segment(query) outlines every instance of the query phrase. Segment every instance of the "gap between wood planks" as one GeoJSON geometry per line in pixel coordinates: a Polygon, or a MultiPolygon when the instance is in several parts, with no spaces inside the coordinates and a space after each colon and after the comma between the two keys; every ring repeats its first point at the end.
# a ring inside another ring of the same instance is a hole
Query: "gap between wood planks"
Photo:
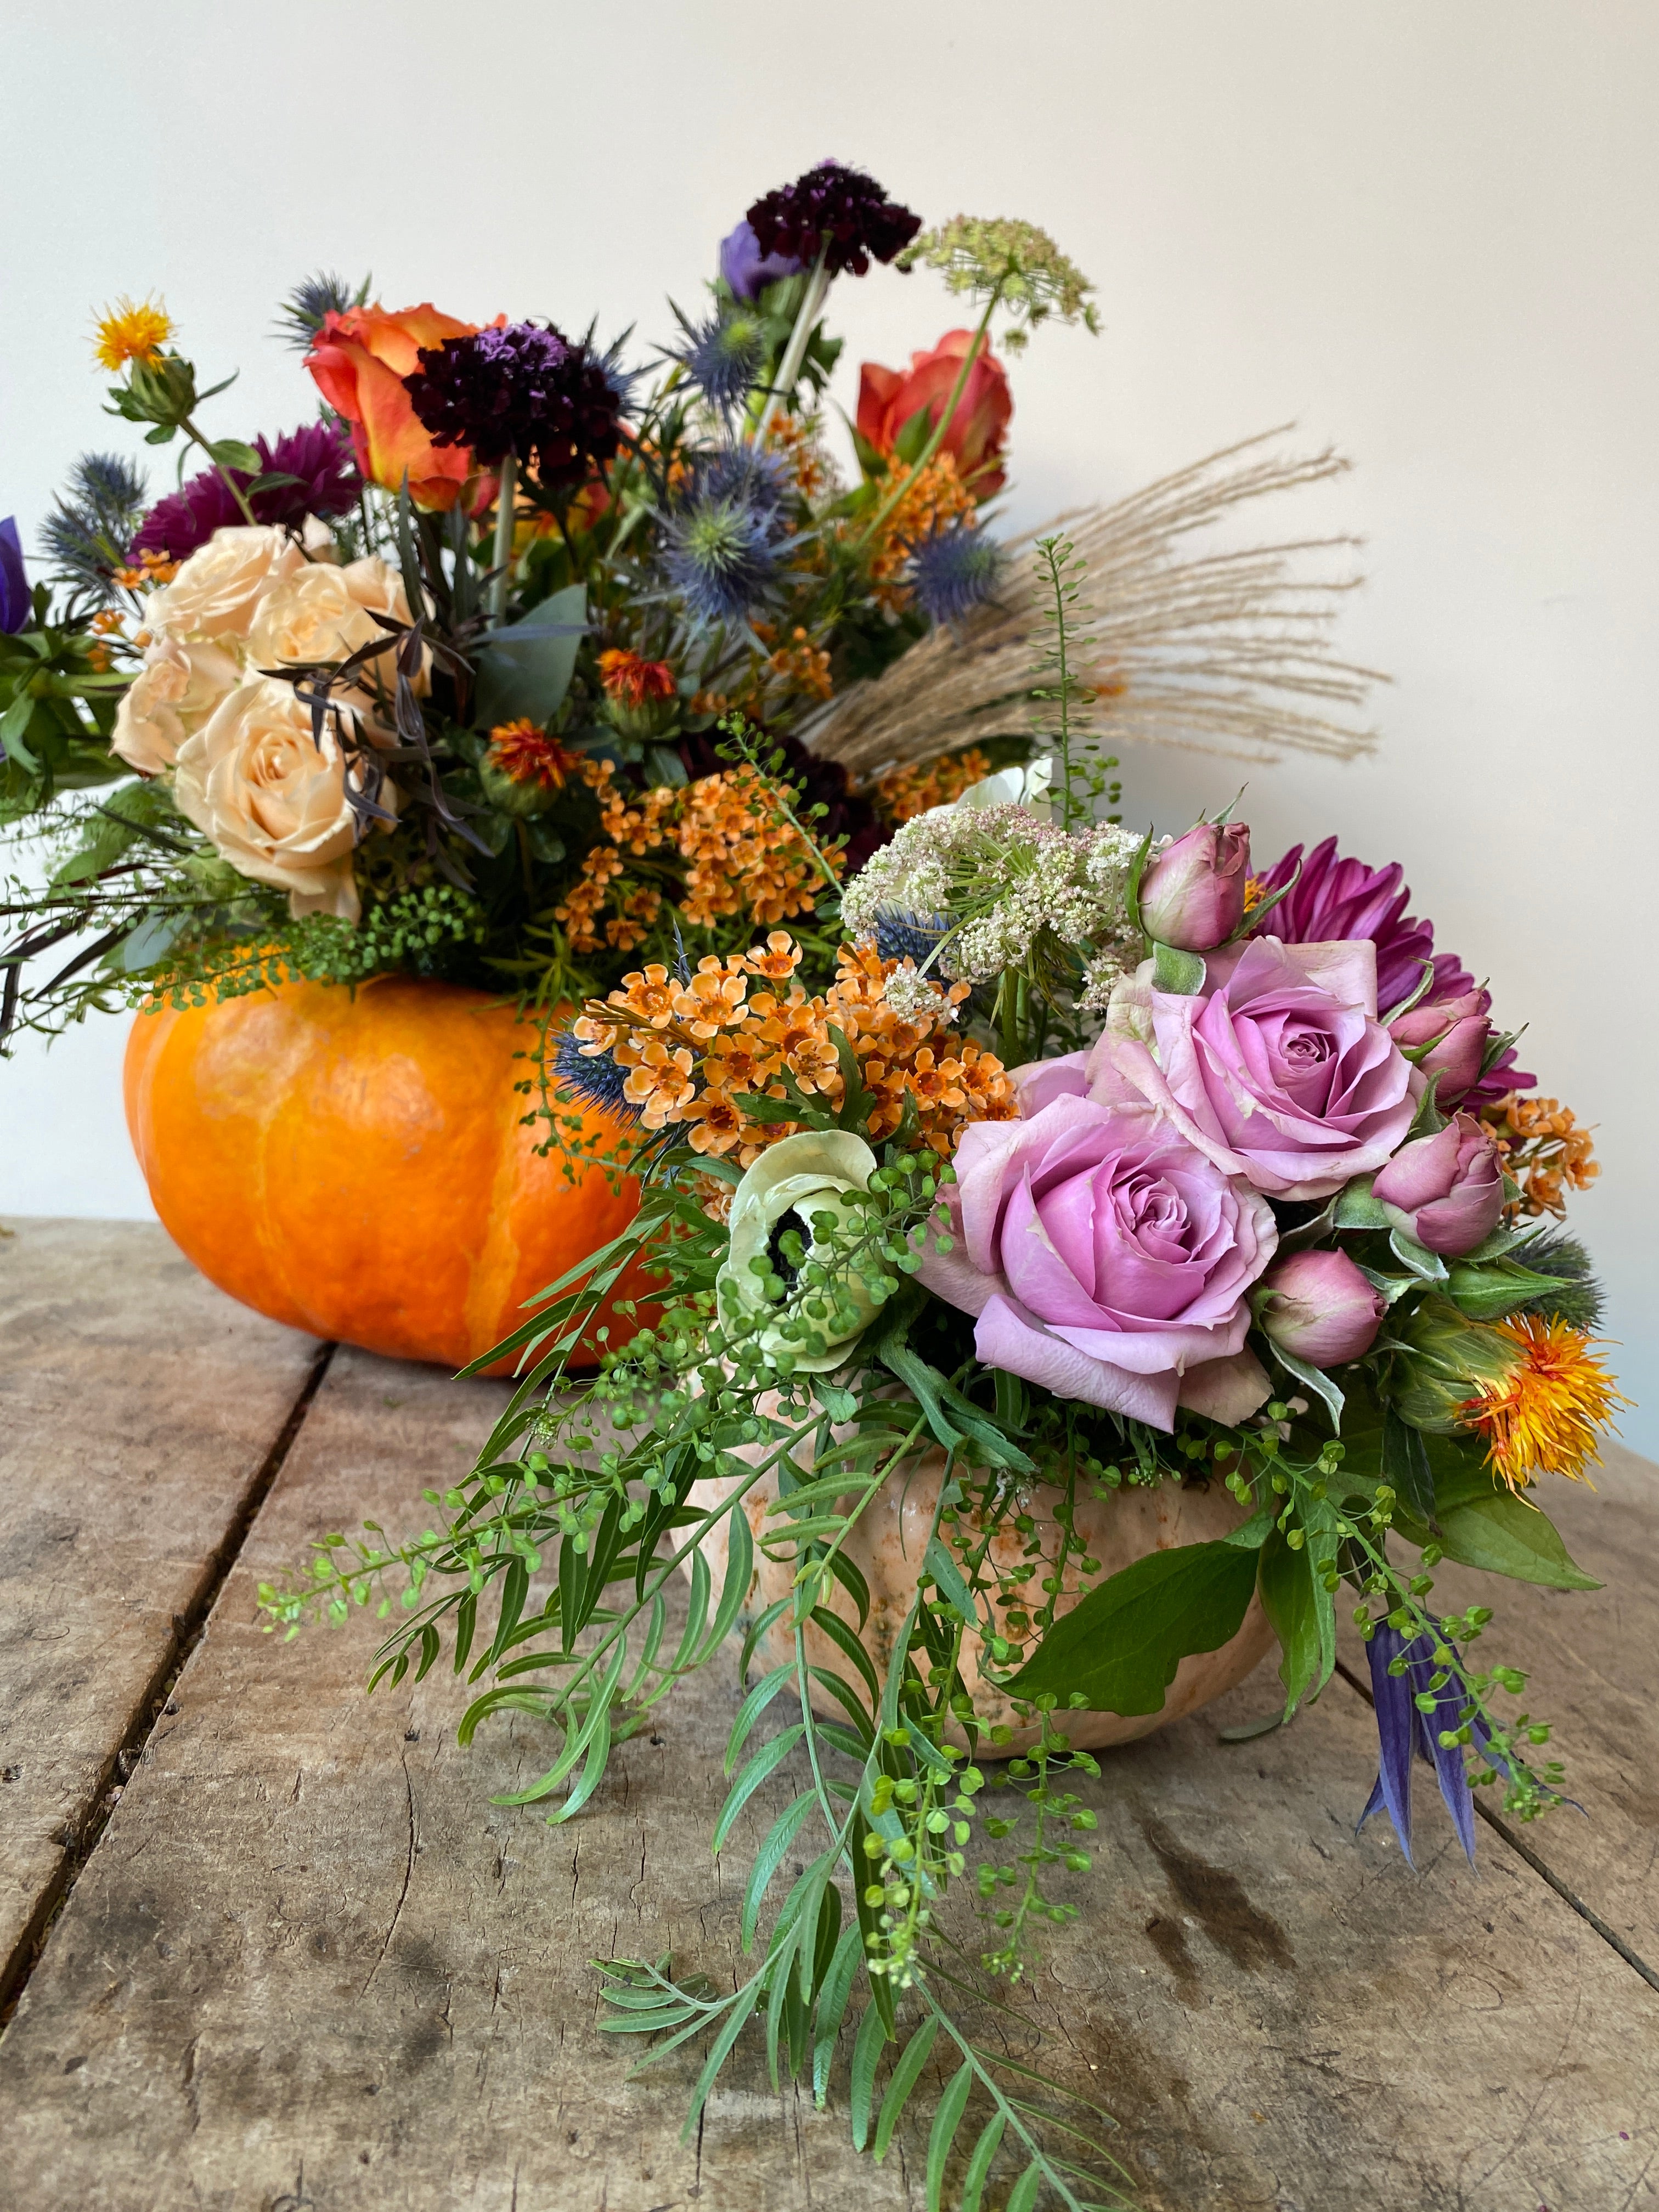
{"type": "Polygon", "coordinates": [[[186,1662],[199,1643],[217,1600],[244,1547],[252,1526],[284,1465],[338,1347],[333,1341],[319,1344],[306,1378],[274,1441],[246,1487],[184,1612],[173,1614],[173,1634],[96,1783],[90,1802],[76,1824],[65,1826],[64,1855],[9,1955],[0,1966],[0,2035],[10,2020],[43,1954],[52,1925],[101,1839],[128,1777],[138,1763],[186,1662]]]}
{"type": "MultiPolygon", "coordinates": [[[[1576,1892],[1571,1889],[1498,1814],[1472,1792],[1474,1810],[1516,1856],[1532,1869],[1589,1927],[1656,1990],[1659,1990],[1659,1972],[1617,1934],[1576,1892]]],[[[1340,1658],[1334,1669],[1369,1706],[1375,1706],[1371,1688],[1340,1658]]]]}

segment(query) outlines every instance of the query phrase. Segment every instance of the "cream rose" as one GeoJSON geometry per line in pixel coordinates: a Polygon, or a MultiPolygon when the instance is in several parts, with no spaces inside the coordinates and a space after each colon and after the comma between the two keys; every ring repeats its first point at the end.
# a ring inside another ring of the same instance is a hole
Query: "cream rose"
{"type": "MultiPolygon", "coordinates": [[[[349,764],[332,731],[325,729],[319,744],[313,736],[311,715],[286,683],[257,678],[242,684],[225,698],[205,726],[179,748],[175,766],[174,799],[181,811],[210,837],[222,857],[244,875],[288,890],[295,915],[322,912],[356,922],[362,910],[351,866],[357,827],[348,794],[347,777],[361,772],[349,764]]],[[[388,783],[379,794],[381,805],[395,808],[396,792],[388,783]]]]}
{"type": "Polygon", "coordinates": [[[280,579],[262,597],[247,634],[247,658],[253,669],[343,660],[363,646],[387,637],[349,586],[345,570],[314,562],[280,579]]]}
{"type": "Polygon", "coordinates": [[[181,565],[172,582],[153,592],[145,610],[146,622],[154,633],[179,640],[246,638],[265,595],[283,579],[306,565],[301,550],[280,527],[225,526],[181,565]]]}
{"type": "Polygon", "coordinates": [[[187,648],[174,639],[161,638],[151,646],[141,671],[119,702],[111,749],[133,769],[146,775],[156,775],[173,766],[180,746],[207,722],[221,702],[241,680],[241,668],[236,656],[210,644],[187,648]]]}
{"type": "MultiPolygon", "coordinates": [[[[372,738],[391,738],[397,638],[374,618],[377,613],[408,623],[408,600],[400,578],[384,561],[371,556],[343,568],[319,563],[309,565],[275,583],[260,603],[247,639],[247,659],[252,670],[343,661],[365,647],[379,642],[385,649],[362,667],[362,682],[332,694],[339,705],[360,714],[372,738]]],[[[425,668],[415,683],[417,692],[426,689],[425,668]]]]}

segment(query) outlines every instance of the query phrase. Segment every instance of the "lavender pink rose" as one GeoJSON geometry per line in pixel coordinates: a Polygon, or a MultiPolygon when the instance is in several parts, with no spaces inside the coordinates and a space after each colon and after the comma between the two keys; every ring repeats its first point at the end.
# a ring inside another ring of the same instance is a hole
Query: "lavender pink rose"
{"type": "Polygon", "coordinates": [[[1406,1138],[1425,1084],[1376,1018],[1375,948],[1367,941],[1289,946],[1268,935],[1209,958],[1204,993],[1193,997],[1150,991],[1151,1042],[1108,1030],[1090,1058],[1091,1091],[1110,1097],[1127,1082],[1218,1167],[1273,1198],[1292,1200],[1322,1199],[1387,1161],[1406,1138]]]}
{"type": "Polygon", "coordinates": [[[955,1246],[941,1255],[930,1237],[920,1274],[930,1291],[978,1318],[975,1346],[982,1361],[1053,1390],[1170,1430],[1177,1403],[1230,1423],[1245,1419],[1269,1395],[1267,1376],[1244,1344],[1251,1317],[1247,1294],[1274,1252],[1277,1233],[1269,1206],[1133,1098],[1111,1106],[1081,1096],[1081,1062],[1057,1063],[1059,1093],[1039,1106],[1028,1089],[1023,1121],[972,1124],[962,1133],[947,1205],[955,1246]]]}
{"type": "Polygon", "coordinates": [[[1497,1228],[1504,1204],[1503,1172],[1496,1140],[1491,1131],[1468,1114],[1459,1113],[1438,1132],[1406,1144],[1376,1177],[1371,1190],[1396,1226],[1428,1250],[1446,1257],[1462,1256],[1473,1249],[1497,1228]]]}

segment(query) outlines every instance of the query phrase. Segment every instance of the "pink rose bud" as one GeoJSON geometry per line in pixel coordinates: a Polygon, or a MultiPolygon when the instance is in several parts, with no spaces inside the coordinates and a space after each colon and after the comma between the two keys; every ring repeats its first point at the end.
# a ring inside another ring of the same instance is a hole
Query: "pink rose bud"
{"type": "Polygon", "coordinates": [[[1375,1177],[1373,1191],[1395,1226],[1429,1250],[1448,1257],[1462,1256],[1474,1249],[1498,1226],[1504,1204],[1504,1182],[1497,1142],[1491,1132],[1469,1115],[1459,1113],[1438,1133],[1407,1142],[1375,1177]]]}
{"type": "Polygon", "coordinates": [[[1486,1049],[1491,1033],[1489,994],[1478,988],[1448,999],[1419,1005],[1388,1024],[1396,1043],[1403,1047],[1433,1047],[1417,1064],[1426,1075],[1440,1075],[1436,1100],[1444,1109],[1458,1104],[1479,1079],[1486,1049]]]}
{"type": "Polygon", "coordinates": [[[1249,872],[1249,832],[1247,825],[1200,823],[1152,859],[1141,878],[1139,893],[1144,926],[1152,939],[1181,950],[1200,952],[1213,950],[1235,934],[1243,921],[1246,884],[1249,872]]]}
{"type": "Polygon", "coordinates": [[[1333,1249],[1297,1252],[1276,1261],[1265,1276],[1258,1308],[1259,1323],[1272,1341],[1287,1353],[1322,1369],[1358,1358],[1370,1349],[1386,1310],[1386,1303],[1346,1254],[1333,1249]]]}

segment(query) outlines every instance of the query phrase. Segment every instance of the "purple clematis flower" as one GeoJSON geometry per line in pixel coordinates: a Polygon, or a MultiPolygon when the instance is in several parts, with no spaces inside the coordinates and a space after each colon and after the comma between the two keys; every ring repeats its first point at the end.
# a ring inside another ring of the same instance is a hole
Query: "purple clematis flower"
{"type": "MultiPolygon", "coordinates": [[[[1458,1729],[1466,1698],[1455,1676],[1436,1692],[1430,1687],[1437,1669],[1431,1658],[1432,1639],[1420,1636],[1409,1644],[1400,1633],[1385,1624],[1376,1628],[1367,1646],[1380,1746],[1379,1776],[1357,1826],[1361,1827],[1376,1812],[1386,1807],[1408,1863],[1412,1859],[1411,1763],[1413,1749],[1432,1765],[1460,1841],[1471,1864],[1474,1857],[1474,1808],[1462,1747],[1440,1745],[1439,1735],[1458,1729]],[[1424,1711],[1415,1703],[1419,1692],[1434,1698],[1433,1710],[1424,1711]],[[1407,1670],[1398,1674],[1390,1672],[1390,1663],[1404,1653],[1407,1670]]],[[[1507,1761],[1492,1749],[1488,1729],[1477,1714],[1470,1722],[1474,1751],[1481,1760],[1505,1774],[1512,1772],[1507,1761]]],[[[1559,1799],[1582,1812],[1575,1800],[1559,1799]]]]}
{"type": "Polygon", "coordinates": [[[1468,1859],[1474,1863],[1475,1814],[1462,1747],[1439,1744],[1440,1731],[1457,1729],[1465,1699],[1455,1676],[1437,1693],[1432,1712],[1421,1711],[1414,1702],[1419,1691],[1426,1692],[1435,1671],[1425,1639],[1419,1638],[1409,1648],[1401,1634],[1385,1624],[1376,1628],[1367,1646],[1380,1747],[1378,1778],[1358,1824],[1360,1828],[1378,1810],[1386,1807],[1408,1863],[1413,1865],[1411,1771],[1413,1749],[1434,1765],[1439,1786],[1468,1859]],[[1406,1652],[1406,1671],[1391,1674],[1390,1662],[1406,1652]]]}
{"type": "Polygon", "coordinates": [[[0,631],[12,635],[26,629],[32,617],[32,599],[15,519],[9,517],[0,520],[0,631]]]}
{"type": "Polygon", "coordinates": [[[720,251],[720,275],[737,298],[753,302],[768,285],[799,273],[806,264],[793,255],[779,252],[763,253],[753,228],[747,220],[742,220],[721,241],[720,251]]]}
{"type": "MultiPolygon", "coordinates": [[[[1354,858],[1339,859],[1334,836],[1305,853],[1301,844],[1292,848],[1258,880],[1267,892],[1278,890],[1295,878],[1294,887],[1263,917],[1261,930],[1291,945],[1369,939],[1376,945],[1377,1006],[1383,1017],[1411,996],[1421,981],[1423,961],[1431,961],[1434,980],[1426,997],[1437,1002],[1475,991],[1475,980],[1455,955],[1435,952],[1432,923],[1406,914],[1411,895],[1398,862],[1379,870],[1354,858]]],[[[1536,1076],[1517,1069],[1512,1046],[1464,1097],[1472,1106],[1534,1086],[1536,1076]]]]}

